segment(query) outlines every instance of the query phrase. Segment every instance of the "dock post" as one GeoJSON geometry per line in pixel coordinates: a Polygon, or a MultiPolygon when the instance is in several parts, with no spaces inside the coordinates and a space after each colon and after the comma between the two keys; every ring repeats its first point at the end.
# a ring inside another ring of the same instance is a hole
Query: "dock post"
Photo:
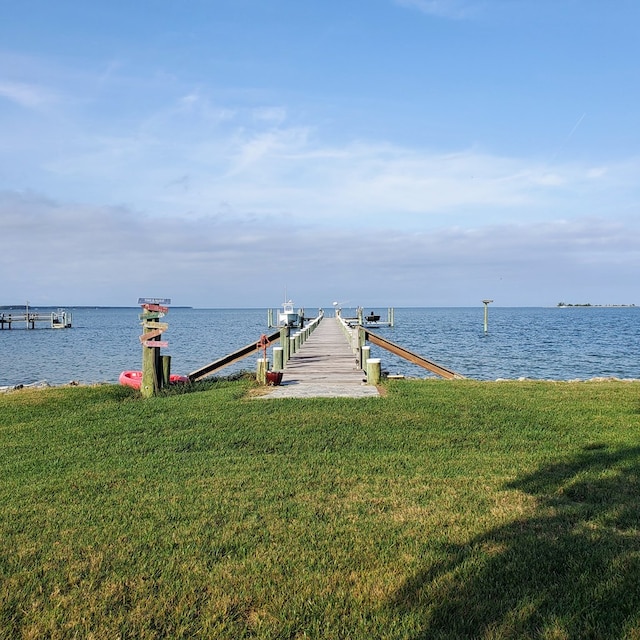
{"type": "Polygon", "coordinates": [[[362,346],[360,350],[360,368],[366,372],[367,366],[367,362],[370,357],[370,346],[362,346]]]}
{"type": "Polygon", "coordinates": [[[290,332],[290,328],[285,326],[280,329],[280,343],[283,350],[283,364],[286,364],[290,358],[290,342],[289,338],[290,332]]]}
{"type": "Polygon", "coordinates": [[[357,328],[357,342],[356,353],[359,359],[358,365],[364,370],[366,367],[366,360],[363,360],[362,351],[366,343],[366,333],[363,327],[360,324],[357,328]]]}
{"type": "Polygon", "coordinates": [[[357,310],[357,321],[358,325],[362,326],[364,324],[363,319],[363,309],[362,307],[358,307],[357,310]]]}
{"type": "Polygon", "coordinates": [[[492,303],[494,301],[489,299],[486,299],[482,301],[484,305],[484,333],[487,334],[488,332],[488,304],[492,303]]]}
{"type": "Polygon", "coordinates": [[[289,355],[291,356],[296,353],[296,345],[295,336],[290,335],[288,339],[289,341],[289,355]]]}
{"type": "Polygon", "coordinates": [[[162,371],[162,387],[168,388],[170,384],[171,360],[171,355],[161,355],[162,371]]]}
{"type": "Polygon", "coordinates": [[[257,361],[257,372],[256,377],[257,381],[261,384],[266,385],[266,374],[269,369],[269,360],[264,358],[259,358],[257,361]]]}
{"type": "Polygon", "coordinates": [[[381,360],[378,358],[369,358],[366,363],[367,381],[367,385],[376,385],[380,383],[381,375],[381,360]]]}
{"type": "Polygon", "coordinates": [[[284,368],[283,353],[284,349],[281,347],[274,347],[272,351],[273,353],[273,367],[274,371],[280,371],[284,368]]]}
{"type": "Polygon", "coordinates": [[[142,371],[142,379],[140,389],[142,396],[146,398],[152,397],[159,389],[157,361],[158,348],[143,346],[142,371]]]}
{"type": "Polygon", "coordinates": [[[273,323],[273,309],[269,308],[267,311],[267,317],[268,315],[267,321],[268,327],[271,328],[274,326],[273,323]]]}

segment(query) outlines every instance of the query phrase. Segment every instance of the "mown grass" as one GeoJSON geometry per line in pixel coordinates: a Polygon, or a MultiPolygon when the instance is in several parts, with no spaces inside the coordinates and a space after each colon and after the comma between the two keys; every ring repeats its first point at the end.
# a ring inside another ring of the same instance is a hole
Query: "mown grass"
{"type": "Polygon", "coordinates": [[[202,385],[191,392],[141,400],[132,390],[116,386],[21,391],[0,395],[0,638],[389,638],[640,638],[640,384],[614,381],[593,383],[432,381],[387,382],[387,396],[379,399],[268,400],[251,398],[251,382],[239,380],[202,385]]]}

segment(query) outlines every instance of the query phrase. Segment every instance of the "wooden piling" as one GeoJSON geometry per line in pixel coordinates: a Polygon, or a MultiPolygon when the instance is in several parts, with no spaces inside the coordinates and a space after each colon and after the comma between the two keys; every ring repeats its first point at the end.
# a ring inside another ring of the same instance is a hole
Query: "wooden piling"
{"type": "Polygon", "coordinates": [[[143,397],[148,398],[154,395],[160,388],[159,382],[157,356],[159,349],[143,346],[142,363],[142,378],[140,390],[143,397]]]}
{"type": "Polygon", "coordinates": [[[284,366],[284,359],[283,355],[284,349],[281,347],[274,347],[272,351],[273,353],[273,367],[274,371],[279,371],[283,370],[284,366]]]}
{"type": "Polygon", "coordinates": [[[269,360],[264,358],[259,358],[257,361],[257,368],[256,379],[259,384],[266,385],[267,380],[266,378],[266,374],[269,369],[269,360]]]}
{"type": "Polygon", "coordinates": [[[367,384],[372,385],[376,385],[380,383],[381,377],[381,360],[378,358],[369,358],[366,362],[367,384]]]}
{"type": "Polygon", "coordinates": [[[360,350],[360,368],[364,371],[366,371],[367,365],[367,361],[370,356],[370,346],[362,346],[360,350]]]}
{"type": "Polygon", "coordinates": [[[290,339],[289,341],[290,333],[290,328],[285,326],[280,329],[280,344],[283,350],[283,364],[287,365],[286,364],[290,357],[290,339]]]}
{"type": "Polygon", "coordinates": [[[170,383],[171,367],[171,355],[161,355],[162,377],[162,386],[165,388],[169,387],[170,383]]]}

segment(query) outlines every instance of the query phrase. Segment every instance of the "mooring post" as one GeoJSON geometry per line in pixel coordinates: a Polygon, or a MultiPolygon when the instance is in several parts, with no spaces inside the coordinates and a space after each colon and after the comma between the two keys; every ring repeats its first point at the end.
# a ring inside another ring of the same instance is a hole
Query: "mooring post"
{"type": "Polygon", "coordinates": [[[367,362],[370,357],[370,346],[362,346],[360,350],[361,357],[360,358],[360,368],[366,372],[367,362]]]}
{"type": "Polygon", "coordinates": [[[283,363],[286,364],[290,358],[290,344],[289,337],[290,331],[289,327],[284,326],[280,330],[280,343],[283,350],[283,363]]]}
{"type": "Polygon", "coordinates": [[[256,376],[258,383],[266,385],[266,374],[269,369],[269,360],[264,358],[259,358],[257,361],[257,372],[256,376]]]}
{"type": "Polygon", "coordinates": [[[283,353],[284,349],[281,347],[274,347],[272,351],[273,355],[273,367],[274,371],[280,371],[284,368],[283,353]]]}
{"type": "Polygon", "coordinates": [[[366,343],[366,332],[364,328],[360,324],[357,328],[357,344],[356,353],[359,359],[358,363],[360,368],[364,370],[366,367],[366,360],[363,359],[363,348],[366,343]]]}
{"type": "Polygon", "coordinates": [[[376,385],[380,383],[381,375],[381,362],[380,358],[369,358],[366,363],[367,381],[367,385],[376,385]]]}
{"type": "Polygon", "coordinates": [[[161,355],[162,371],[162,386],[166,388],[170,386],[171,359],[171,355],[161,355]]]}
{"type": "Polygon", "coordinates": [[[488,305],[493,302],[493,300],[487,299],[486,299],[482,301],[484,305],[484,333],[487,334],[488,330],[488,305]]]}

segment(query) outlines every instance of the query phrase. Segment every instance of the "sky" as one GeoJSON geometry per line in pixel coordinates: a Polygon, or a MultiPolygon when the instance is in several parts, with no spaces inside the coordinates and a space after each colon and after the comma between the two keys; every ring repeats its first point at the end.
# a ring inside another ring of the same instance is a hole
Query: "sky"
{"type": "Polygon", "coordinates": [[[633,0],[111,0],[0,0],[0,304],[136,306],[139,297],[169,297],[174,305],[221,308],[279,306],[285,296],[301,306],[428,307],[481,305],[484,298],[499,306],[553,306],[559,303],[640,304],[640,38],[640,3],[633,0]]]}

